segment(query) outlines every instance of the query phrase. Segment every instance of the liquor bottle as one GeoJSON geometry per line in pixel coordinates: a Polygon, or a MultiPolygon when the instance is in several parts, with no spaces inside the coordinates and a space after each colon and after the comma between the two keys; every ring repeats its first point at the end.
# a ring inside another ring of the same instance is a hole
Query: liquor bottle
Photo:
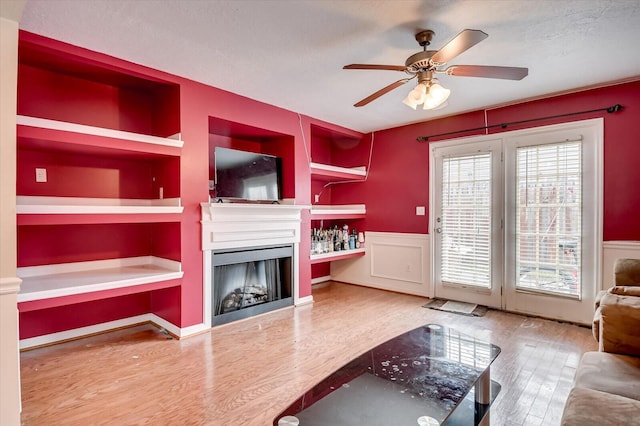
{"type": "Polygon", "coordinates": [[[330,229],[328,229],[327,232],[327,240],[328,252],[333,252],[335,247],[334,248],[333,231],[330,229]]]}
{"type": "Polygon", "coordinates": [[[346,223],[343,227],[342,236],[342,241],[344,251],[349,249],[349,237],[348,226],[346,223]]]}

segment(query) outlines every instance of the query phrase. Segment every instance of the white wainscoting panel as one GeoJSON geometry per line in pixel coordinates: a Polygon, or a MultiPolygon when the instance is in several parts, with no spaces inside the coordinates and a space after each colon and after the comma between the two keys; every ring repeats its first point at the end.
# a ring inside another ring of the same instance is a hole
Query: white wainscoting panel
{"type": "Polygon", "coordinates": [[[602,290],[605,290],[613,286],[614,274],[613,272],[615,260],[619,258],[629,258],[640,259],[640,241],[603,241],[602,280],[602,290]]]}
{"type": "Polygon", "coordinates": [[[331,276],[333,280],[393,291],[429,297],[433,296],[433,287],[430,277],[430,251],[429,234],[391,233],[381,232],[365,232],[365,244],[366,252],[364,256],[355,258],[331,262],[331,276]]]}

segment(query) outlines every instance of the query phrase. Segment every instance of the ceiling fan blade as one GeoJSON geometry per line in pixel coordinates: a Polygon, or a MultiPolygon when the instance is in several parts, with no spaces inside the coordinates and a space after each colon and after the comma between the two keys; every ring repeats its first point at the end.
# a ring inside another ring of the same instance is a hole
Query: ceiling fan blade
{"type": "Polygon", "coordinates": [[[515,80],[521,80],[528,75],[528,68],[515,67],[493,66],[467,65],[455,65],[447,68],[443,71],[448,75],[471,77],[478,77],[502,79],[515,80]]]}
{"type": "Polygon", "coordinates": [[[489,35],[479,30],[466,29],[461,32],[430,58],[432,62],[439,64],[444,64],[488,37],[489,35]]]}
{"type": "Polygon", "coordinates": [[[383,70],[402,71],[406,71],[406,66],[387,65],[365,64],[351,64],[343,67],[343,69],[349,69],[372,70],[383,70]]]}
{"type": "Polygon", "coordinates": [[[374,100],[396,88],[404,84],[413,78],[412,76],[411,78],[407,78],[399,80],[381,89],[358,102],[353,107],[360,107],[366,105],[374,100]]]}

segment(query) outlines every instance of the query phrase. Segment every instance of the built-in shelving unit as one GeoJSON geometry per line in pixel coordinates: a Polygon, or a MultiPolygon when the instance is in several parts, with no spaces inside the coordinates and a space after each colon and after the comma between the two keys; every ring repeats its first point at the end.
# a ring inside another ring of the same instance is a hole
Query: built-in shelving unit
{"type": "MultiPolygon", "coordinates": [[[[110,59],[29,33],[21,33],[19,43],[17,126],[17,192],[18,276],[24,280],[17,298],[21,315],[21,338],[34,337],[33,333],[48,332],[39,324],[29,324],[37,319],[25,314],[40,309],[67,306],[71,309],[79,303],[148,292],[180,285],[182,276],[180,240],[180,225],[183,208],[180,196],[180,167],[183,143],[180,130],[180,85],[113,64],[110,59]]],[[[145,301],[139,309],[149,309],[150,302],[145,301]]]]}
{"type": "MultiPolygon", "coordinates": [[[[362,155],[353,155],[354,149],[362,143],[358,135],[313,125],[311,129],[312,141],[312,158],[320,160],[310,163],[311,176],[312,202],[310,213],[313,228],[325,229],[337,225],[342,229],[343,223],[364,219],[366,215],[366,206],[362,204],[334,204],[331,194],[336,184],[346,184],[362,182],[366,180],[368,171],[366,166],[360,165],[365,163],[366,157],[362,155]]],[[[333,251],[318,254],[313,252],[310,256],[311,264],[318,264],[361,256],[365,254],[365,248],[333,251]]]]}

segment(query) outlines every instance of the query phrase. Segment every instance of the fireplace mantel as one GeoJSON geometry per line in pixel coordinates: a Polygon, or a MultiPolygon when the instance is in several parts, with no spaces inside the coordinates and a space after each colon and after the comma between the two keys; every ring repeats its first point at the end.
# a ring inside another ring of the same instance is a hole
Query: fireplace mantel
{"type": "Polygon", "coordinates": [[[300,242],[300,233],[301,211],[310,208],[309,206],[283,204],[201,203],[202,219],[202,250],[213,250],[283,244],[296,244],[300,242]]]}
{"type": "Polygon", "coordinates": [[[293,291],[294,305],[310,303],[313,299],[309,296],[301,300],[299,296],[299,249],[301,226],[301,212],[311,206],[288,204],[213,203],[201,203],[202,244],[204,272],[204,315],[203,322],[211,328],[212,258],[217,250],[285,245],[293,245],[293,291]]]}

